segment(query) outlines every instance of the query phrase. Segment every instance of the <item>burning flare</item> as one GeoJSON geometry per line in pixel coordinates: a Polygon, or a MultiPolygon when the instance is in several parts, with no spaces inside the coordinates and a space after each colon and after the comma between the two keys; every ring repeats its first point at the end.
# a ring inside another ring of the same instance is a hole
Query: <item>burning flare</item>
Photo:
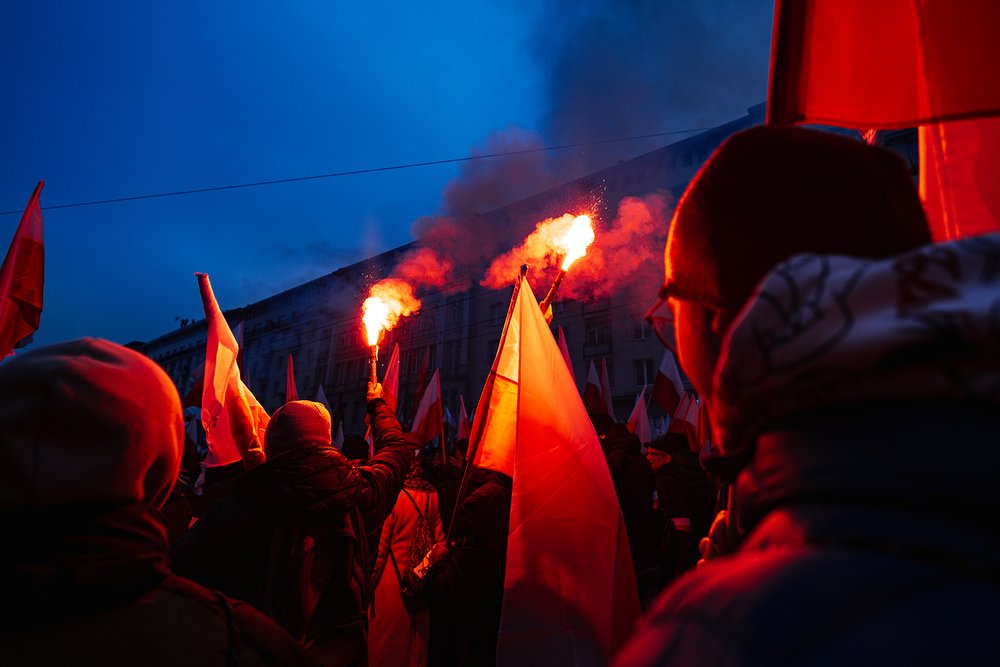
{"type": "Polygon", "coordinates": [[[586,255],[588,247],[595,241],[595,234],[590,216],[586,215],[581,215],[576,217],[568,230],[553,243],[565,256],[561,267],[561,271],[567,271],[574,261],[586,255]]]}
{"type": "Polygon", "coordinates": [[[369,346],[377,345],[381,332],[390,330],[398,323],[399,319],[419,311],[421,303],[414,293],[412,286],[401,280],[389,278],[381,281],[372,286],[369,297],[365,300],[362,307],[363,313],[362,320],[364,324],[369,346]]]}

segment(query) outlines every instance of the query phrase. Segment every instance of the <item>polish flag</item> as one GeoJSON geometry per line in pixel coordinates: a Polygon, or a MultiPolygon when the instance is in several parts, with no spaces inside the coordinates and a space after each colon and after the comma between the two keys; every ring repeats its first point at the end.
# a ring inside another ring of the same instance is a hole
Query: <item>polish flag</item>
{"type": "Polygon", "coordinates": [[[501,343],[473,420],[469,449],[472,463],[512,476],[513,486],[502,612],[497,643],[497,664],[606,665],[628,637],[639,615],[636,586],[623,519],[600,444],[577,389],[526,280],[522,276],[503,330],[501,343]]]}
{"type": "Polygon", "coordinates": [[[587,381],[583,395],[583,402],[588,412],[596,414],[606,412],[606,407],[602,398],[601,385],[601,381],[593,361],[591,360],[588,370],[587,381]]]}
{"type": "Polygon", "coordinates": [[[645,444],[651,442],[653,438],[645,400],[645,388],[645,386],[637,397],[634,408],[627,422],[627,426],[628,430],[639,437],[641,443],[645,444]]]}
{"type": "Polygon", "coordinates": [[[294,371],[292,354],[290,352],[287,357],[286,378],[286,402],[297,401],[298,399],[298,395],[294,375],[294,371]]]}
{"type": "Polygon", "coordinates": [[[460,393],[459,397],[460,403],[460,410],[458,420],[456,437],[458,440],[467,439],[469,436],[470,430],[470,426],[466,408],[464,404],[464,397],[460,393]]]}
{"type": "Polygon", "coordinates": [[[650,397],[668,413],[673,414],[685,392],[679,372],[671,350],[665,350],[659,369],[652,388],[650,397]]]}
{"type": "Polygon", "coordinates": [[[570,375],[573,380],[575,385],[576,381],[571,358],[569,352],[567,343],[564,332],[563,327],[559,325],[558,330],[558,343],[560,351],[570,372],[570,375]]]}
{"type": "Polygon", "coordinates": [[[613,404],[613,398],[607,369],[606,358],[602,358],[601,371],[601,397],[604,404],[604,411],[616,421],[613,404]]]}
{"type": "Polygon", "coordinates": [[[441,445],[444,450],[444,433],[439,371],[436,369],[429,382],[418,405],[411,432],[419,435],[421,444],[429,443],[435,436],[442,435],[441,445]]]}
{"type": "Polygon", "coordinates": [[[39,182],[30,198],[18,225],[0,270],[0,359],[12,354],[15,347],[35,332],[39,327],[43,301],[44,265],[43,222],[39,198],[44,182],[39,182]]]}
{"type": "Polygon", "coordinates": [[[264,435],[269,417],[241,380],[236,362],[238,346],[232,332],[217,303],[207,274],[198,273],[197,276],[207,323],[206,357],[202,399],[202,421],[209,450],[203,465],[207,467],[226,465],[241,460],[248,468],[263,462],[266,458],[263,449],[264,435]]]}

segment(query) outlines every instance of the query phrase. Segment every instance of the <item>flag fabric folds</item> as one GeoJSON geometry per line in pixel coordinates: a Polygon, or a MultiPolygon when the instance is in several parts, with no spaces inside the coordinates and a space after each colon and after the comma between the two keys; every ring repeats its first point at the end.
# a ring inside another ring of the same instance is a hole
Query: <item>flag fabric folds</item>
{"type": "Polygon", "coordinates": [[[18,225],[0,270],[0,359],[12,354],[15,346],[38,330],[43,303],[44,265],[43,221],[39,198],[44,182],[39,182],[30,198],[18,225]]]}
{"type": "MultiPolygon", "coordinates": [[[[443,418],[439,372],[436,368],[434,373],[429,381],[417,408],[411,432],[418,434],[421,444],[429,442],[437,435],[443,435],[443,418]]],[[[442,449],[444,444],[442,439],[442,449]]]]}
{"type": "Polygon", "coordinates": [[[387,366],[382,384],[383,388],[383,398],[387,405],[393,412],[397,411],[399,391],[399,344],[395,344],[387,366]]]}
{"type": "Polygon", "coordinates": [[[316,394],[315,401],[323,405],[331,415],[331,417],[334,417],[334,414],[325,391],[324,386],[322,382],[319,382],[316,394]]]}
{"type": "Polygon", "coordinates": [[[497,651],[498,665],[535,664],[568,665],[608,664],[613,653],[625,641],[640,613],[625,528],[599,441],[556,343],[540,311],[526,279],[520,279],[496,356],[474,419],[469,450],[474,463],[509,475],[514,478],[503,604],[497,651]]]}
{"type": "Polygon", "coordinates": [[[665,350],[657,375],[650,393],[650,398],[663,408],[668,414],[673,414],[685,392],[678,368],[671,351],[665,350]]]}
{"type": "Polygon", "coordinates": [[[602,358],[601,365],[601,398],[604,405],[604,411],[610,416],[617,421],[614,411],[613,402],[613,397],[610,385],[608,372],[606,358],[602,358]]]}
{"type": "Polygon", "coordinates": [[[813,123],[864,129],[889,129],[1000,113],[1000,87],[989,84],[1000,67],[1000,50],[996,46],[996,27],[1000,22],[1000,4],[992,0],[968,0],[958,3],[951,0],[778,0],[775,11],[768,102],[768,123],[813,123]]]}
{"type": "Polygon", "coordinates": [[[205,374],[202,398],[202,421],[209,450],[203,465],[207,467],[226,465],[241,460],[248,468],[265,460],[263,448],[264,432],[268,419],[267,414],[241,381],[236,360],[238,348],[235,338],[217,303],[207,274],[199,273],[197,276],[207,322],[205,374]]]}
{"type": "Polygon", "coordinates": [[[920,193],[933,237],[938,242],[976,235],[1000,230],[1000,188],[995,187],[1000,175],[1000,117],[978,119],[926,125],[919,128],[920,165],[920,193]]]}
{"type": "Polygon", "coordinates": [[[558,329],[558,343],[560,351],[565,361],[571,377],[576,385],[575,374],[573,370],[572,360],[569,353],[568,346],[563,328],[561,325],[558,329]]]}
{"type": "Polygon", "coordinates": [[[292,354],[290,352],[287,357],[286,380],[286,402],[295,401],[299,400],[294,375],[294,370],[292,354]]]}
{"type": "Polygon", "coordinates": [[[645,400],[645,386],[638,395],[632,412],[627,421],[627,429],[638,437],[643,445],[652,441],[652,433],[645,400]]]}
{"type": "Polygon", "coordinates": [[[588,412],[597,414],[606,412],[606,406],[602,398],[601,381],[593,361],[591,360],[588,368],[587,381],[584,389],[583,398],[583,402],[588,412]]]}
{"type": "Polygon", "coordinates": [[[464,402],[464,398],[462,394],[459,395],[460,406],[460,410],[458,418],[458,423],[456,429],[456,440],[468,439],[470,432],[470,426],[468,416],[464,402]]]}
{"type": "Polygon", "coordinates": [[[333,439],[333,445],[338,451],[342,451],[343,446],[344,444],[345,436],[343,428],[343,419],[338,422],[336,433],[333,439]]]}

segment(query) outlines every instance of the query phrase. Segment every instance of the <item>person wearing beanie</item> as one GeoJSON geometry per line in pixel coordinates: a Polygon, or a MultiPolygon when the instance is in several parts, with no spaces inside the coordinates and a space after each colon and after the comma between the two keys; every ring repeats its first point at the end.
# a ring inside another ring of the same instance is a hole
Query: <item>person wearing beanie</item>
{"type": "Polygon", "coordinates": [[[660,548],[660,588],[695,566],[699,558],[698,544],[701,538],[706,536],[713,517],[714,499],[710,482],[697,457],[689,448],[687,436],[678,432],[666,432],[649,443],[646,455],[653,469],[657,501],[657,513],[662,524],[666,526],[666,532],[660,548]]]}
{"type": "Polygon", "coordinates": [[[701,552],[710,559],[666,590],[616,661],[622,665],[847,664],[977,664],[996,660],[990,627],[1000,611],[1000,530],[995,519],[1000,506],[993,478],[1000,461],[1000,393],[1000,330],[995,323],[1000,307],[1000,233],[931,245],[916,189],[903,161],[887,151],[835,135],[792,127],[760,127],[737,134],[722,144],[696,176],[676,209],[666,245],[666,280],[660,292],[673,309],[680,364],[706,404],[720,458],[744,463],[735,475],[727,513],[718,518],[701,552]]]}
{"type": "Polygon", "coordinates": [[[0,663],[10,665],[39,664],[162,665],[195,664],[213,665],[312,664],[294,639],[271,620],[253,608],[171,572],[166,530],[158,511],[170,495],[179,471],[184,439],[180,399],[170,379],[154,362],[134,351],[104,340],[83,338],[23,353],[0,365],[0,508],[6,536],[0,554],[1,591],[0,663]]]}
{"type": "Polygon", "coordinates": [[[332,444],[330,414],[322,404],[309,401],[289,401],[271,416],[265,438],[266,462],[242,474],[233,484],[231,496],[218,502],[174,548],[176,569],[209,586],[249,601],[281,624],[303,643],[311,657],[323,665],[366,664],[367,655],[367,611],[372,598],[372,574],[381,526],[395,504],[413,455],[395,416],[381,397],[381,385],[369,384],[368,409],[376,453],[364,466],[353,466],[332,444]]]}

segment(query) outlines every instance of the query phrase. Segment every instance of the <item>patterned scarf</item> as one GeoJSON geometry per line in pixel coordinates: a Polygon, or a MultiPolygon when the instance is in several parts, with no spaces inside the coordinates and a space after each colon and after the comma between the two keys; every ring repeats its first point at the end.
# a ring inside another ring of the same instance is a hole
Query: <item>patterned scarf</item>
{"type": "Polygon", "coordinates": [[[728,453],[749,447],[759,433],[776,420],[809,410],[834,405],[889,400],[938,398],[1000,405],[1000,232],[945,243],[928,245],[887,260],[877,261],[841,256],[798,255],[776,266],[761,282],[725,336],[714,379],[714,395],[709,407],[717,440],[728,453]]]}

